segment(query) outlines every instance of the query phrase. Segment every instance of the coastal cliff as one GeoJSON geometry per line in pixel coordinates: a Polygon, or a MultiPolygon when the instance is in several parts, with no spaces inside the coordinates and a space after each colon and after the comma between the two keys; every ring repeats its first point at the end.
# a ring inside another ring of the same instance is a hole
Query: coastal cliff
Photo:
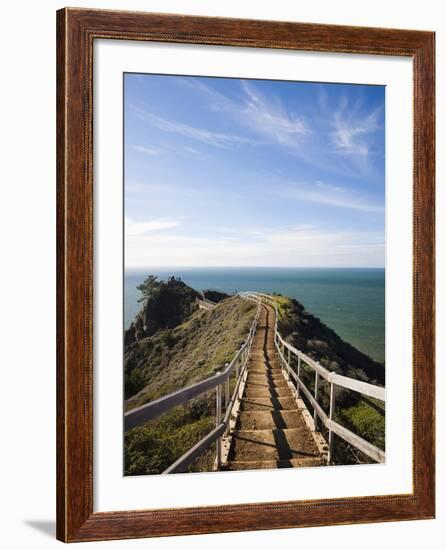
{"type": "MultiPolygon", "coordinates": [[[[205,298],[219,303],[212,310],[199,310],[196,300],[204,295],[179,280],[172,277],[163,282],[149,276],[140,288],[143,298],[141,309],[134,321],[124,335],[125,410],[129,410],[208,377],[222,369],[245,340],[256,311],[256,304],[216,291],[204,291],[205,298]]],[[[130,475],[160,473],[199,439],[212,429],[214,422],[214,394],[195,399],[190,404],[177,407],[160,418],[130,430],[125,436],[125,474],[130,475]]],[[[310,313],[296,300],[276,295],[279,306],[279,330],[286,340],[328,369],[349,377],[383,386],[385,377],[384,365],[375,361],[343,340],[331,329],[310,313]]],[[[351,392],[339,391],[337,395],[337,417],[355,431],[372,441],[384,445],[384,414],[374,403],[367,402],[351,392]]],[[[197,469],[201,471],[212,468],[212,451],[201,458],[197,469]]],[[[321,404],[326,406],[327,392],[322,383],[320,394],[321,404]]],[[[311,388],[313,373],[303,371],[302,375],[311,388]]]]}

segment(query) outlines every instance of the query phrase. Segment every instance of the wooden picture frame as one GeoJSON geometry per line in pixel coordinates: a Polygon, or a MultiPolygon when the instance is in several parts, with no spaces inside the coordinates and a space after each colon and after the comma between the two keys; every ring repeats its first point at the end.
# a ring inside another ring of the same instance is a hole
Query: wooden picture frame
{"type": "Polygon", "coordinates": [[[435,35],[431,32],[263,21],[66,8],[57,12],[57,538],[66,542],[268,529],[433,518],[435,506],[434,403],[434,61],[435,35]],[[93,178],[93,42],[98,38],[116,40],[133,40],[330,52],[341,52],[390,56],[407,56],[413,60],[414,127],[413,174],[413,320],[413,492],[409,494],[216,506],[193,508],[104,512],[93,512],[93,178]]]}

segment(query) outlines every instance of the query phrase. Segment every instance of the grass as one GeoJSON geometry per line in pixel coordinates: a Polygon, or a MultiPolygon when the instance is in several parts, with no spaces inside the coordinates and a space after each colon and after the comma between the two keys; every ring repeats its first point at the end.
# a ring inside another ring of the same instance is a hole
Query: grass
{"type": "Polygon", "coordinates": [[[174,329],[161,331],[143,340],[131,352],[135,356],[128,361],[134,367],[125,374],[130,378],[135,370],[139,373],[138,377],[139,383],[143,379],[142,387],[126,400],[125,408],[128,410],[203,379],[223,369],[243,343],[248,332],[255,314],[255,305],[236,298],[229,298],[210,311],[200,310],[193,314],[190,319],[174,329]]]}
{"type": "MultiPolygon", "coordinates": [[[[236,298],[227,298],[210,311],[200,310],[192,314],[190,318],[173,329],[162,330],[130,347],[127,363],[131,368],[125,375],[135,386],[126,386],[126,390],[138,389],[125,401],[125,410],[129,410],[205,378],[225,368],[245,340],[256,312],[256,305],[236,298]]],[[[125,475],[157,474],[161,473],[212,429],[215,424],[215,392],[213,391],[184,406],[177,407],[155,420],[150,421],[127,432],[125,436],[125,475]]],[[[190,471],[204,471],[211,469],[215,454],[210,450],[204,454],[190,467],[190,471]]]]}
{"type": "Polygon", "coordinates": [[[177,407],[156,420],[137,427],[128,432],[125,437],[125,475],[159,474],[172,464],[204,436],[212,430],[214,423],[209,404],[205,398],[190,405],[177,407]]]}
{"type": "Polygon", "coordinates": [[[277,294],[272,294],[271,296],[275,301],[277,305],[278,316],[279,320],[283,320],[287,318],[287,314],[288,314],[291,308],[291,300],[288,298],[284,296],[277,294]]]}
{"type": "Polygon", "coordinates": [[[383,450],[385,447],[385,415],[367,401],[360,399],[356,404],[339,410],[338,415],[340,423],[346,426],[352,431],[383,450]]]}

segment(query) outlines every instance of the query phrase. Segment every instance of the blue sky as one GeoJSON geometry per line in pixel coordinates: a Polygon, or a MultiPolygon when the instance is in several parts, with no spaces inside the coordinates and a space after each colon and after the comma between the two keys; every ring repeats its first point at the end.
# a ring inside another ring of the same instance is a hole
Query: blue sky
{"type": "Polygon", "coordinates": [[[384,266],[384,213],[385,191],[384,166],[384,113],[385,87],[373,86],[153,75],[126,74],[124,78],[125,229],[125,268],[175,266],[380,267],[384,266]]]}

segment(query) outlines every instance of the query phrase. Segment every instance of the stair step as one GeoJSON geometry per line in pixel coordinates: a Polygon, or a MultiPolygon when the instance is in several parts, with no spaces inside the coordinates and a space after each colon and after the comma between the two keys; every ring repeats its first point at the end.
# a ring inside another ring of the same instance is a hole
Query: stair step
{"type": "Polygon", "coordinates": [[[270,460],[260,461],[256,460],[252,461],[229,461],[222,469],[229,471],[245,470],[268,469],[291,468],[325,466],[326,462],[323,458],[317,457],[306,458],[297,458],[277,460],[270,460]]]}
{"type": "Polygon", "coordinates": [[[252,347],[250,351],[250,357],[253,358],[262,358],[269,357],[269,359],[271,359],[275,358],[274,354],[275,350],[267,347],[266,351],[262,343],[262,345],[261,345],[257,347],[252,347]]]}
{"type": "Polygon", "coordinates": [[[296,400],[292,397],[276,397],[272,398],[262,397],[246,397],[241,400],[241,411],[256,410],[294,410],[296,407],[296,400]]]}
{"type": "Polygon", "coordinates": [[[264,362],[257,361],[249,366],[248,372],[251,374],[274,375],[281,375],[283,371],[279,364],[273,363],[269,361],[262,361],[264,362]]]}
{"type": "Polygon", "coordinates": [[[277,384],[272,383],[268,383],[252,382],[248,380],[246,384],[245,388],[253,391],[257,389],[259,390],[264,389],[275,391],[285,391],[290,389],[286,382],[280,382],[277,384]]]}
{"type": "Polygon", "coordinates": [[[293,428],[289,429],[235,430],[232,434],[232,442],[229,457],[230,461],[250,461],[276,460],[307,457],[317,458],[319,455],[315,442],[310,432],[305,428],[293,428]]]}
{"type": "Polygon", "coordinates": [[[292,397],[291,390],[287,387],[281,387],[273,388],[265,387],[254,385],[246,385],[245,389],[244,396],[249,398],[256,397],[274,398],[277,397],[292,397]]]}
{"type": "Polygon", "coordinates": [[[271,380],[267,378],[262,379],[258,379],[248,378],[245,385],[255,388],[255,387],[260,388],[271,388],[275,389],[280,388],[287,388],[288,384],[285,382],[284,378],[275,380],[271,380]]]}
{"type": "Polygon", "coordinates": [[[284,380],[284,377],[282,369],[277,368],[270,368],[266,366],[257,366],[248,368],[248,377],[258,377],[261,379],[267,378],[271,380],[284,380]]]}
{"type": "Polygon", "coordinates": [[[285,383],[285,378],[281,372],[271,372],[266,371],[262,372],[248,372],[247,382],[268,383],[270,382],[276,384],[285,383]]]}
{"type": "Polygon", "coordinates": [[[265,364],[263,365],[255,364],[257,365],[248,366],[248,374],[251,375],[279,377],[280,375],[283,379],[282,369],[278,367],[269,367],[265,364]]]}
{"type": "Polygon", "coordinates": [[[273,410],[271,411],[241,411],[238,417],[236,427],[237,430],[252,430],[275,429],[279,429],[296,428],[305,429],[305,424],[301,414],[298,410],[281,411],[279,410],[273,410]]]}

